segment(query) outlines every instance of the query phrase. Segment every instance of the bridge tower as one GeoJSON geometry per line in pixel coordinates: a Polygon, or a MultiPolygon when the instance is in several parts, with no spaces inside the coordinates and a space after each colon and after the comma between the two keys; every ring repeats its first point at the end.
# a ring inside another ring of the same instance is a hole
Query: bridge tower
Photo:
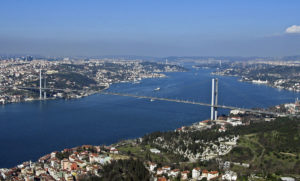
{"type": "Polygon", "coordinates": [[[39,73],[40,79],[40,89],[39,87],[40,95],[40,100],[42,100],[42,77],[41,68],[39,73]]]}
{"type": "MultiPolygon", "coordinates": [[[[216,77],[215,82],[215,106],[219,105],[218,104],[218,80],[216,77]]],[[[215,107],[214,110],[215,116],[215,120],[217,120],[217,116],[218,110],[217,112],[217,107],[215,107]]]]}
{"type": "Polygon", "coordinates": [[[211,120],[216,120],[217,118],[217,107],[216,107],[218,104],[218,79],[216,78],[217,79],[212,79],[212,90],[211,105],[211,120]]]}
{"type": "Polygon", "coordinates": [[[214,99],[215,95],[214,97],[215,88],[214,87],[215,81],[216,80],[212,79],[212,88],[211,103],[211,120],[214,120],[214,99]]]}
{"type": "Polygon", "coordinates": [[[46,77],[44,77],[44,99],[46,99],[46,77]]]}

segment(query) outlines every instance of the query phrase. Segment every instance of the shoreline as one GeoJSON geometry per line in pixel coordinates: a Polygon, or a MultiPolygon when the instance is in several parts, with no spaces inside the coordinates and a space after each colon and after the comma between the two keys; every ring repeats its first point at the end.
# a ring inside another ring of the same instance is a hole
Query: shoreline
{"type": "MultiPolygon", "coordinates": [[[[78,97],[66,98],[61,97],[63,98],[54,97],[43,99],[35,98],[28,100],[24,100],[16,102],[0,103],[0,105],[4,106],[7,105],[20,103],[24,103],[40,101],[55,100],[66,100],[79,99],[93,95],[98,94],[102,93],[101,92],[106,90],[110,88],[110,85],[115,84],[125,83],[140,84],[142,80],[147,79],[156,79],[167,78],[168,76],[164,74],[163,75],[165,76],[156,77],[152,77],[140,78],[142,79],[138,81],[140,82],[135,82],[134,80],[128,81],[121,81],[109,84],[104,88],[100,90],[96,91],[91,91],[83,93],[86,95],[82,95],[78,97]]],[[[166,73],[173,73],[171,72],[163,72],[166,73]]],[[[76,91],[82,91],[80,90],[73,90],[76,91]]],[[[178,72],[180,72],[179,70],[178,72]]]]}
{"type": "MultiPolygon", "coordinates": [[[[96,94],[100,92],[109,88],[111,87],[105,87],[107,88],[100,90],[102,91],[96,91],[88,95],[88,96],[91,95],[96,94]]],[[[135,137],[137,138],[126,139],[125,141],[135,140],[141,137],[135,137]]],[[[114,145],[120,143],[120,141],[116,142],[109,145],[114,145]]],[[[125,83],[125,82],[117,82],[120,83],[125,83]]],[[[127,82],[126,83],[130,83],[131,82],[127,82]]],[[[200,121],[197,121],[194,123],[198,122],[200,121]]],[[[188,125],[186,126],[190,126],[192,125],[188,125]]]]}
{"type": "MultiPolygon", "coordinates": [[[[223,120],[221,119],[216,120],[202,119],[204,120],[194,122],[189,124],[182,125],[181,127],[174,129],[176,130],[170,129],[171,130],[159,131],[162,132],[168,132],[173,131],[177,132],[180,131],[184,132],[184,130],[195,129],[193,128],[199,129],[199,127],[203,126],[202,123],[206,125],[208,121],[213,122],[223,122],[223,120]]],[[[139,136],[132,138],[124,139],[120,139],[119,141],[112,143],[108,145],[103,144],[99,145],[94,145],[92,144],[87,146],[100,147],[109,147],[118,148],[118,147],[128,143],[135,142],[138,140],[142,140],[144,136],[154,133],[155,131],[154,132],[146,133],[141,136],[139,136]]],[[[54,152],[57,152],[56,150],[52,150],[52,152],[50,153],[46,153],[36,160],[32,161],[33,160],[27,160],[12,167],[5,167],[1,168],[0,166],[0,170],[3,169],[10,169],[18,167],[24,163],[31,162],[39,162],[40,159],[54,152]]],[[[59,151],[60,152],[62,152],[64,150],[73,150],[86,145],[78,145],[71,148],[63,148],[63,150],[59,151]]],[[[210,127],[203,127],[199,130],[204,130],[211,129],[210,127]]],[[[230,113],[226,115],[224,116],[226,117],[230,117],[230,113]]],[[[220,115],[220,118],[225,117],[220,115]]],[[[274,107],[277,106],[279,105],[274,105],[274,107]]],[[[267,109],[265,108],[260,108],[263,109],[267,109]]]]}
{"type": "Polygon", "coordinates": [[[249,83],[256,85],[263,85],[276,89],[280,91],[283,90],[296,93],[300,93],[300,90],[290,90],[289,88],[283,87],[282,88],[274,86],[274,85],[267,83],[256,83],[252,81],[254,80],[244,80],[243,81],[242,76],[238,75],[224,75],[213,72],[209,73],[212,75],[213,75],[225,77],[235,77],[240,78],[237,81],[249,83]]]}
{"type": "MultiPolygon", "coordinates": [[[[116,148],[121,147],[129,143],[130,143],[142,140],[146,135],[154,133],[155,132],[150,132],[152,133],[146,133],[142,136],[139,136],[134,138],[122,139],[114,143],[107,145],[103,144],[99,145],[78,145],[71,148],[63,148],[63,150],[59,151],[54,150],[50,153],[46,153],[36,160],[32,161],[33,160],[27,160],[12,167],[6,167],[0,168],[0,170],[6,169],[10,169],[22,167],[23,164],[24,166],[24,163],[35,163],[40,162],[41,159],[48,156],[55,152],[64,152],[64,150],[75,150],[82,147],[89,146],[95,147],[99,147],[116,148]]],[[[207,119],[199,121],[194,122],[188,125],[184,125],[174,130],[162,131],[160,132],[168,132],[172,131],[177,132],[185,132],[185,130],[189,130],[192,129],[203,131],[208,129],[212,129],[210,125],[206,123],[209,122],[215,122],[216,124],[224,122],[223,118],[226,117],[230,118],[231,114],[230,112],[228,115],[222,116],[216,120],[207,120],[207,119]]],[[[229,149],[226,153],[230,152],[234,146],[233,147],[229,149]]],[[[235,141],[238,141],[238,136],[237,138],[235,141]]],[[[215,158],[213,155],[211,158],[215,158]]],[[[279,105],[273,105],[275,106],[273,107],[277,106],[279,105]]],[[[244,124],[242,125],[246,125],[248,124],[244,124]]],[[[222,127],[223,129],[226,127],[222,127]]],[[[261,108],[264,109],[266,108],[261,108]]]]}

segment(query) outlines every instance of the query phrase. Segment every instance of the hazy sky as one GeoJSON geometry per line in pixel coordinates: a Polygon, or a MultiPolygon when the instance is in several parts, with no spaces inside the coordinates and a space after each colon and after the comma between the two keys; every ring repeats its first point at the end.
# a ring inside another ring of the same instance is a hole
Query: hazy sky
{"type": "Polygon", "coordinates": [[[251,55],[266,56],[300,55],[300,0],[146,0],[47,0],[0,0],[0,53],[20,53],[50,55],[143,55],[153,56],[188,55],[218,56],[222,55],[247,56],[251,55]]]}

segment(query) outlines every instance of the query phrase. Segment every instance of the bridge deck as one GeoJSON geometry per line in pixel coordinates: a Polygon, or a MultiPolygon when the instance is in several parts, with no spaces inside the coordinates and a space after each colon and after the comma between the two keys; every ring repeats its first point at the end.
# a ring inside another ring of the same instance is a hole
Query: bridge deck
{"type": "MultiPolygon", "coordinates": [[[[100,94],[111,95],[123,96],[130,97],[146,99],[153,100],[165,101],[181,103],[197,105],[210,107],[214,106],[213,107],[224,109],[237,110],[248,112],[263,114],[278,116],[296,116],[298,115],[286,114],[282,114],[274,112],[259,110],[249,109],[245,108],[241,108],[232,106],[220,105],[212,105],[207,103],[197,102],[192,101],[175,99],[167,98],[163,98],[147,96],[136,95],[132,94],[118,93],[105,91],[101,91],[100,94]]],[[[37,87],[12,87],[10,88],[25,89],[33,89],[38,90],[41,88],[37,87]]],[[[42,88],[42,90],[64,91],[65,91],[68,89],[63,89],[47,88],[42,88]]],[[[77,92],[81,90],[73,90],[69,89],[67,90],[70,91],[77,92]]]]}
{"type": "MultiPolygon", "coordinates": [[[[140,98],[144,99],[165,101],[181,103],[197,105],[203,106],[212,107],[212,105],[207,103],[197,102],[185,100],[173,99],[167,98],[163,98],[147,96],[141,96],[137,95],[120,93],[108,92],[101,92],[101,94],[112,95],[124,96],[129,97],[140,98]]],[[[232,106],[220,105],[214,105],[213,107],[225,109],[236,110],[244,111],[249,112],[264,114],[280,116],[287,116],[285,115],[273,112],[258,110],[243,108],[236,107],[232,106]]]]}

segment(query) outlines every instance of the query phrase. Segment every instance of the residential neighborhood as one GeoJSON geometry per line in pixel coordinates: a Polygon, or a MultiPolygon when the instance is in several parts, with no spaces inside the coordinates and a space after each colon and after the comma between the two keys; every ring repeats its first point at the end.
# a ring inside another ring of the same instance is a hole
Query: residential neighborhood
{"type": "Polygon", "coordinates": [[[177,65],[152,62],[145,62],[138,60],[93,59],[75,59],[66,58],[53,61],[45,58],[36,60],[32,58],[30,59],[21,57],[0,59],[0,104],[4,104],[27,101],[52,99],[61,98],[68,99],[75,98],[79,98],[93,94],[108,88],[112,83],[122,83],[126,82],[139,83],[142,79],[153,78],[162,78],[166,76],[163,72],[171,72],[186,71],[186,69],[177,65]],[[42,89],[42,98],[39,94],[40,89],[42,89]]]}

